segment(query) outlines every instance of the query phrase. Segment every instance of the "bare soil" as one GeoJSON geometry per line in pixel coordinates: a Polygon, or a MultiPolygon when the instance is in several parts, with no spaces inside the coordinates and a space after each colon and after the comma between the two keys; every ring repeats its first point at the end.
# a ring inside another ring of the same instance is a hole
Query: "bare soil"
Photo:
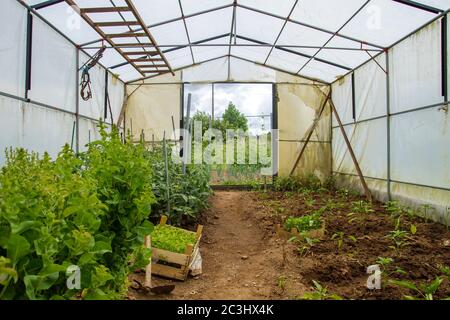
{"type": "MultiPolygon", "coordinates": [[[[175,284],[177,288],[169,295],[152,295],[130,290],[129,299],[269,299],[294,299],[302,297],[304,293],[312,291],[312,280],[320,282],[328,291],[347,299],[402,299],[404,295],[413,295],[412,291],[389,284],[386,278],[411,281],[417,284],[427,283],[444,274],[439,270],[442,265],[450,266],[450,231],[444,226],[419,218],[401,216],[401,230],[410,230],[412,224],[418,229],[416,234],[409,233],[406,244],[397,250],[392,248],[393,240],[386,237],[394,228],[397,219],[387,213],[381,202],[373,205],[374,212],[359,215],[357,221],[349,222],[348,212],[352,212],[352,203],[364,199],[354,195],[343,195],[336,192],[322,192],[310,195],[285,192],[268,192],[216,191],[211,200],[211,208],[204,213],[201,222],[205,227],[200,249],[203,261],[203,275],[188,278],[187,282],[173,281],[153,276],[153,285],[175,284]],[[287,243],[275,234],[275,225],[282,222],[288,216],[300,216],[311,213],[332,202],[338,205],[323,214],[326,224],[326,233],[322,240],[307,250],[299,250],[305,244],[297,243],[287,243]],[[366,288],[368,266],[376,263],[378,257],[388,257],[394,260],[383,273],[383,289],[374,291],[366,288]],[[344,233],[342,245],[338,246],[338,238],[332,239],[333,235],[340,232],[344,233]]],[[[434,298],[450,297],[450,280],[446,278],[434,298]]],[[[137,273],[131,277],[143,282],[145,274],[137,273]]]]}

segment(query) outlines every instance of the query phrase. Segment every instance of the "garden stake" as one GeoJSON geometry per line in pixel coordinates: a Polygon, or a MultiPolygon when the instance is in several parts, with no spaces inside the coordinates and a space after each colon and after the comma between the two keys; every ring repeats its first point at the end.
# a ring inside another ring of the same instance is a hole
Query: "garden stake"
{"type": "Polygon", "coordinates": [[[164,130],[163,143],[164,152],[165,164],[165,170],[166,180],[166,184],[167,208],[167,214],[170,215],[170,189],[169,191],[170,185],[169,175],[168,160],[167,150],[166,139],[166,134],[164,130]]]}
{"type": "MultiPolygon", "coordinates": [[[[145,281],[143,286],[139,281],[135,280],[134,279],[134,283],[138,286],[133,289],[144,291],[147,292],[149,291],[155,294],[167,294],[171,293],[174,289],[176,285],[167,285],[152,287],[152,256],[151,258],[150,256],[148,265],[146,266],[145,275],[145,281]]],[[[144,241],[146,248],[151,249],[151,236],[149,235],[145,237],[145,241],[144,241]]]]}

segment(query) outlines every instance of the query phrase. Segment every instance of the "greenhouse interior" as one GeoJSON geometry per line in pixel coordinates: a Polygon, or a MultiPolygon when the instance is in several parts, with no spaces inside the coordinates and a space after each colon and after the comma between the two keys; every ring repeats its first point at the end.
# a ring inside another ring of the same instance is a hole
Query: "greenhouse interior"
{"type": "Polygon", "coordinates": [[[159,300],[440,300],[450,299],[450,182],[449,66],[450,0],[266,0],[2,0],[0,18],[0,300],[100,299],[159,300]]]}

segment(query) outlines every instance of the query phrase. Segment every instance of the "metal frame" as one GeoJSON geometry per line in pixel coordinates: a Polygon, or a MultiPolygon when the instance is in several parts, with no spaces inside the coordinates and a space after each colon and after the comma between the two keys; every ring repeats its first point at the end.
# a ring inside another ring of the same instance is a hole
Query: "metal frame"
{"type": "MultiPolygon", "coordinates": [[[[388,192],[390,197],[390,183],[397,183],[415,185],[421,187],[426,187],[449,191],[449,189],[432,186],[422,185],[406,182],[392,180],[390,176],[390,119],[394,116],[442,106],[449,105],[446,78],[445,76],[448,72],[448,64],[446,56],[448,38],[446,26],[447,22],[446,16],[450,10],[443,11],[443,10],[424,5],[414,1],[398,0],[392,0],[398,3],[436,14],[438,15],[426,23],[402,38],[387,48],[342,35],[338,32],[334,32],[309,25],[290,19],[289,17],[285,18],[253,8],[246,7],[236,2],[233,4],[211,9],[174,19],[154,25],[157,26],[176,21],[184,20],[188,18],[231,7],[246,9],[266,15],[285,20],[285,23],[290,22],[331,34],[334,37],[340,37],[377,48],[358,49],[366,52],[384,50],[368,60],[374,60],[380,55],[385,53],[387,58],[387,66],[385,72],[387,76],[386,83],[388,91],[387,98],[387,111],[386,115],[360,121],[355,121],[348,124],[343,124],[341,128],[348,125],[356,125],[360,123],[385,118],[387,119],[388,127],[388,179],[379,179],[388,182],[388,192]],[[390,113],[389,74],[389,50],[397,44],[429,25],[442,18],[443,23],[442,36],[443,52],[442,66],[443,72],[443,90],[444,102],[437,104],[426,106],[395,113],[390,113]]],[[[77,48],[77,64],[79,64],[79,56],[80,52],[90,55],[71,40],[36,11],[62,2],[61,0],[45,1],[33,6],[29,6],[21,0],[17,1],[27,9],[30,16],[36,16],[65,38],[77,48]]],[[[79,114],[79,102],[77,96],[77,108],[75,112],[70,111],[59,108],[28,99],[26,93],[24,98],[0,92],[0,95],[46,108],[75,116],[78,119],[82,118],[97,122],[98,120],[79,114]]],[[[308,46],[277,46],[276,41],[273,45],[269,44],[261,43],[253,39],[255,46],[269,46],[273,48],[280,48],[285,49],[290,48],[308,48],[308,46]]],[[[202,43],[190,43],[171,50],[177,50],[183,47],[201,46],[202,43]]],[[[26,67],[26,75],[27,79],[31,79],[31,64],[26,67]]],[[[27,43],[28,60],[31,56],[29,51],[32,47],[32,43],[27,43]]],[[[250,60],[235,56],[230,53],[226,56],[248,61],[250,60]]],[[[349,73],[353,72],[360,67],[369,62],[367,61],[357,67],[352,69],[349,73]]],[[[236,31],[236,27],[234,27],[234,39],[239,38],[236,31]]],[[[230,51],[232,46],[239,46],[239,44],[234,43],[229,43],[230,51]]],[[[319,50],[333,49],[331,47],[327,47],[323,46],[319,50]]],[[[354,50],[351,48],[336,48],[342,50],[354,50]]],[[[31,84],[28,81],[26,90],[27,92],[31,84]]],[[[79,131],[77,131],[77,144],[79,141],[79,131]]],[[[233,36],[233,27],[232,31],[229,35],[231,39],[233,36]]],[[[28,28],[27,39],[31,32],[28,28]]],[[[106,73],[111,73],[105,66],[106,73]]],[[[346,23],[348,24],[357,13],[346,23]]],[[[209,61],[221,58],[210,59],[209,61]]],[[[285,70],[278,70],[286,73],[285,70]]],[[[314,60],[314,56],[309,59],[314,60]]],[[[196,64],[207,62],[203,61],[196,64]]],[[[99,41],[95,41],[90,44],[98,42],[99,41]]],[[[136,32],[141,30],[133,30],[136,32]]],[[[79,81],[77,74],[77,82],[79,81]]],[[[79,123],[75,126],[79,127],[79,123]]],[[[326,85],[327,83],[320,82],[326,85]]],[[[338,127],[331,127],[334,129],[338,127]]]]}
{"type": "MultiPolygon", "coordinates": [[[[356,69],[341,65],[332,61],[317,58],[317,56],[322,50],[333,49],[326,47],[334,37],[338,37],[352,41],[361,45],[359,50],[366,51],[372,60],[374,57],[369,54],[369,51],[386,50],[383,46],[360,39],[341,34],[341,31],[366,7],[370,0],[368,0],[336,31],[330,30],[292,19],[291,16],[293,11],[300,1],[296,0],[287,17],[282,16],[244,5],[235,0],[229,4],[185,15],[183,10],[182,1],[178,0],[181,12],[181,16],[151,25],[143,25],[131,32],[137,33],[144,31],[148,35],[148,29],[168,24],[179,21],[183,22],[188,40],[189,44],[177,45],[173,45],[176,47],[167,52],[189,47],[193,63],[192,65],[196,65],[195,56],[192,49],[193,46],[202,46],[201,43],[192,43],[190,40],[190,34],[185,20],[194,17],[229,8],[233,8],[233,13],[232,18],[229,44],[223,46],[228,46],[228,57],[232,57],[231,50],[232,46],[237,46],[236,41],[237,38],[245,39],[237,34],[236,19],[237,9],[252,11],[256,13],[278,19],[283,20],[283,26],[273,44],[262,43],[256,39],[246,39],[254,43],[254,46],[269,46],[271,49],[263,64],[266,64],[274,48],[281,50],[308,58],[308,60],[296,73],[300,75],[306,66],[314,60],[321,63],[324,63],[349,71],[356,69]],[[308,48],[308,46],[278,46],[277,42],[288,22],[331,35],[328,41],[322,46],[317,48],[316,53],[312,56],[292,50],[288,48],[308,48]],[[367,49],[362,47],[367,45],[367,49]]],[[[392,0],[403,5],[434,14],[441,15],[445,13],[443,10],[414,1],[404,0],[392,0]]],[[[37,9],[41,9],[63,2],[60,0],[49,0],[32,6],[37,9]]],[[[103,34],[94,28],[103,38],[82,44],[81,47],[85,47],[99,42],[105,40],[103,34]]],[[[128,60],[127,58],[125,63],[120,65],[132,64],[139,71],[141,70],[128,60]]],[[[351,50],[351,48],[332,48],[336,50],[351,50]]],[[[126,0],[127,6],[133,6],[130,0],[126,0]]],[[[161,55],[164,52],[159,51],[160,45],[155,45],[161,55]]],[[[73,4],[74,0],[67,0],[66,3],[73,4]]],[[[230,69],[230,59],[227,67],[230,69]]],[[[109,1],[114,4],[112,0],[109,1]]]]}

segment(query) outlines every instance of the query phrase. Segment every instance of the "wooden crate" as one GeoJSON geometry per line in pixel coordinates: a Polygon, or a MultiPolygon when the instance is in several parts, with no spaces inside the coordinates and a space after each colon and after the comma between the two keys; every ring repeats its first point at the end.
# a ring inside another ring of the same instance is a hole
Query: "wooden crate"
{"type": "MultiPolygon", "coordinates": [[[[296,237],[300,239],[304,237],[303,236],[299,234],[297,228],[292,228],[290,232],[285,230],[280,224],[277,224],[275,228],[276,230],[277,235],[283,239],[288,240],[294,237],[296,237]]],[[[312,230],[308,232],[306,232],[305,236],[309,238],[320,239],[322,239],[325,233],[325,221],[322,222],[322,226],[320,229],[312,230]]]]}
{"type": "MultiPolygon", "coordinates": [[[[151,273],[158,276],[185,281],[187,278],[189,271],[189,267],[194,258],[194,255],[199,245],[201,239],[203,226],[198,224],[197,231],[192,233],[196,235],[196,243],[193,245],[187,245],[184,254],[169,251],[152,247],[152,258],[151,273]],[[170,263],[170,265],[164,264],[165,263],[170,263]]],[[[167,216],[161,216],[160,225],[165,225],[167,221],[167,216]]],[[[183,230],[187,232],[192,232],[190,231],[183,230]]]]}

